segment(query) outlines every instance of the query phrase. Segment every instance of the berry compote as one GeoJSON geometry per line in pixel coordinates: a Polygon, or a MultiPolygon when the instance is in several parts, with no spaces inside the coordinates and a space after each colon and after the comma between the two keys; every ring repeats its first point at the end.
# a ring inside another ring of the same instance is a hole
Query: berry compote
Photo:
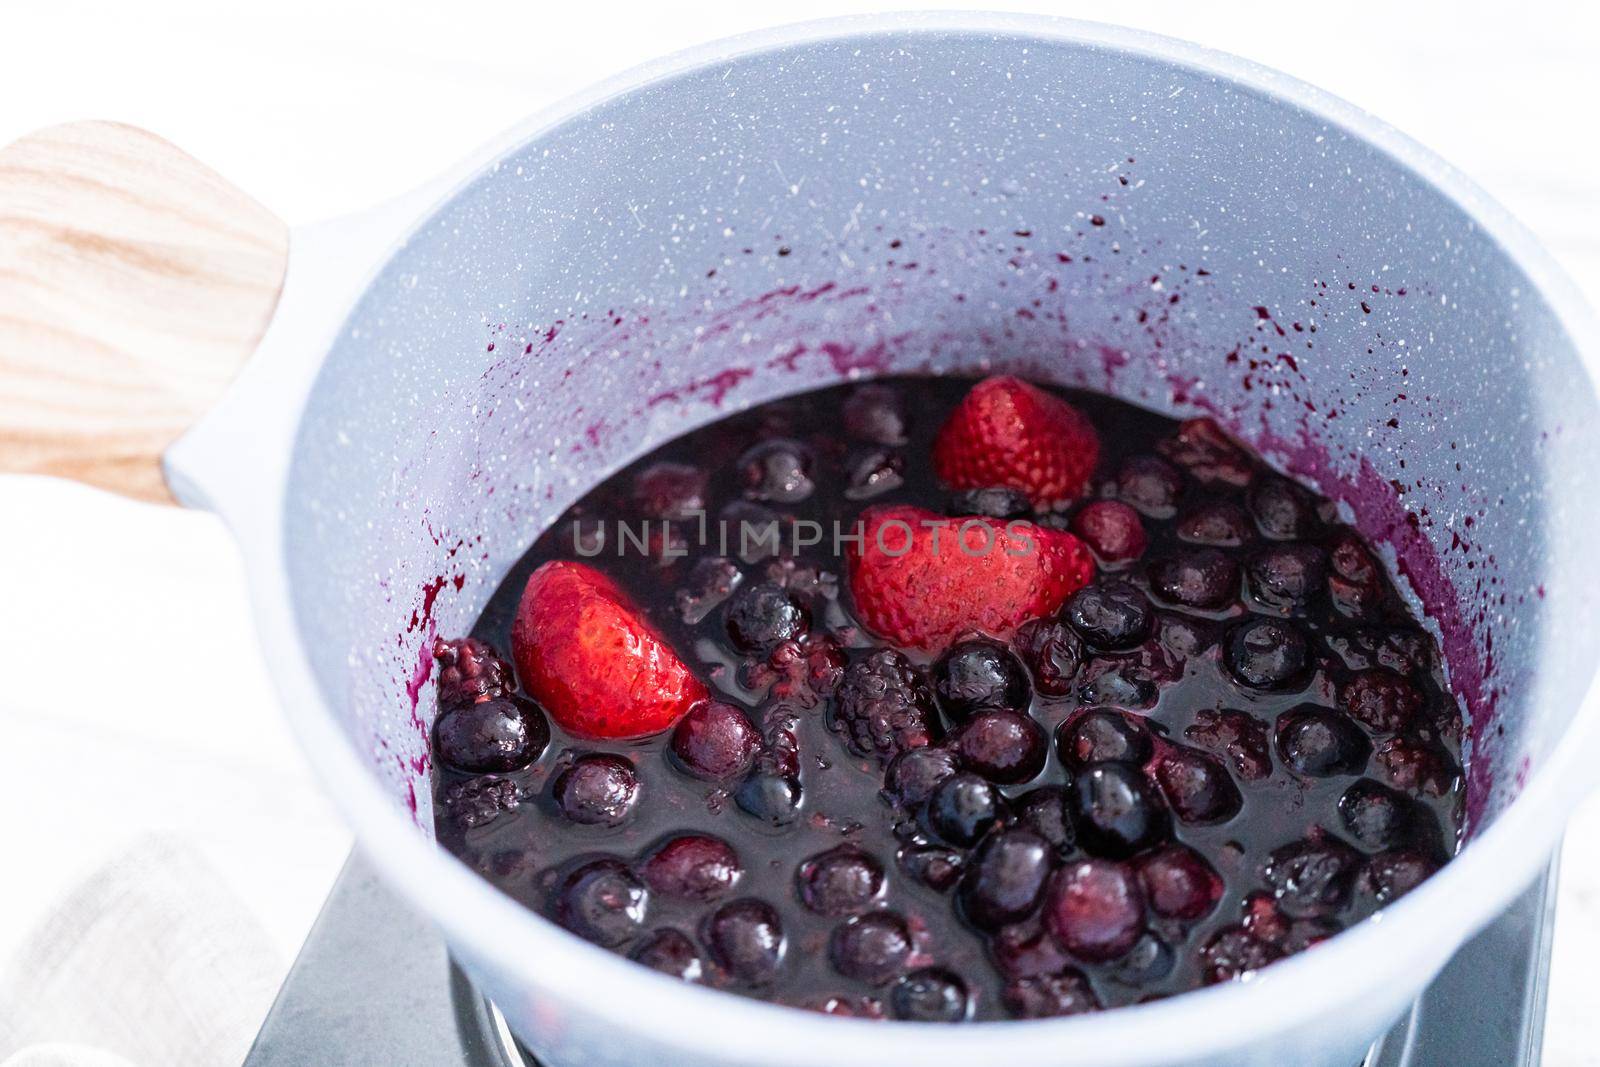
{"type": "Polygon", "coordinates": [[[896,378],[824,389],[745,410],[672,441],[595,487],[535,543],[490,601],[470,638],[438,642],[435,811],[440,842],[508,894],[582,937],[678,979],[835,1014],[924,1021],[1045,1017],[1100,1010],[1238,978],[1329,937],[1412,889],[1453,854],[1459,828],[1461,715],[1443,683],[1436,650],[1371,550],[1324,499],[1273,471],[1207,420],[1177,422],[1103,396],[1035,387],[1015,379],[896,378]]]}

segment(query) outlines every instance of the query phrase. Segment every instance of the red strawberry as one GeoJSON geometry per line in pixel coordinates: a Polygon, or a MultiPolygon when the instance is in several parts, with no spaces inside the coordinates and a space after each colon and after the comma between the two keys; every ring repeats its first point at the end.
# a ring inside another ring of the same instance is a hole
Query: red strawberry
{"type": "Polygon", "coordinates": [[[1002,639],[1027,620],[1054,614],[1071,594],[1090,581],[1094,569],[1090,552],[1074,535],[1019,520],[1007,522],[977,518],[951,518],[908,505],[870,508],[861,516],[862,543],[849,548],[849,584],[861,622],[874,634],[904,647],[936,652],[965,631],[980,631],[1002,639]]]}
{"type": "Polygon", "coordinates": [[[1015,377],[999,376],[986,379],[974,386],[937,433],[932,452],[933,469],[946,484],[957,489],[1008,487],[1024,492],[1036,508],[1054,507],[1082,495],[1099,456],[1099,441],[1090,420],[1065,401],[1015,377]]]}
{"type": "Polygon", "coordinates": [[[512,651],[518,676],[525,688],[565,731],[587,738],[621,739],[648,736],[672,727],[691,706],[707,698],[706,689],[668,645],[630,605],[624,593],[605,575],[583,564],[555,560],[540,567],[528,578],[512,630],[512,651]]]}

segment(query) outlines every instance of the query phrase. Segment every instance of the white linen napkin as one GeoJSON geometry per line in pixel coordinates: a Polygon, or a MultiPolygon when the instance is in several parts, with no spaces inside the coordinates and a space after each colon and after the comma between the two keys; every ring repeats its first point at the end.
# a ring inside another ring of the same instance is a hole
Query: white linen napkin
{"type": "Polygon", "coordinates": [[[277,949],[260,924],[193,846],[171,837],[147,837],[81,883],[32,931],[0,977],[0,1067],[234,1067],[241,1062],[275,994],[282,967],[277,949]]]}

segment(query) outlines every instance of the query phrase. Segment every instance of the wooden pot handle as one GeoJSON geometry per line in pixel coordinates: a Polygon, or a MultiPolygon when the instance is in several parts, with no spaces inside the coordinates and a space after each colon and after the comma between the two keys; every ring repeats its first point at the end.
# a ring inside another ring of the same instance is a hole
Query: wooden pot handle
{"type": "Polygon", "coordinates": [[[163,451],[215,403],[255,348],[271,319],[283,283],[288,253],[288,228],[271,212],[173,145],[143,130],[110,122],[79,122],[38,131],[0,150],[0,472],[57,475],[151,502],[174,503],[160,467],[163,451]]]}

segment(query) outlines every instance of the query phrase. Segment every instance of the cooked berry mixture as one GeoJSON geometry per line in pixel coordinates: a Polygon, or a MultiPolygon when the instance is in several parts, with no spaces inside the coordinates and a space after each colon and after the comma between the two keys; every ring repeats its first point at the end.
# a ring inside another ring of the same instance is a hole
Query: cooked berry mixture
{"type": "Polygon", "coordinates": [[[493,597],[470,638],[438,642],[437,829],[441,842],[503,890],[577,935],[679,979],[827,1012],[920,1021],[1045,1017],[1099,1010],[1238,978],[1327,938],[1410,890],[1453,854],[1459,825],[1461,715],[1441,681],[1437,654],[1370,549],[1325,500],[1275,473],[1208,421],[1175,422],[1116,400],[996,379],[902,378],[831,388],[764,405],[678,438],[593,489],[535,544],[493,597]]]}

